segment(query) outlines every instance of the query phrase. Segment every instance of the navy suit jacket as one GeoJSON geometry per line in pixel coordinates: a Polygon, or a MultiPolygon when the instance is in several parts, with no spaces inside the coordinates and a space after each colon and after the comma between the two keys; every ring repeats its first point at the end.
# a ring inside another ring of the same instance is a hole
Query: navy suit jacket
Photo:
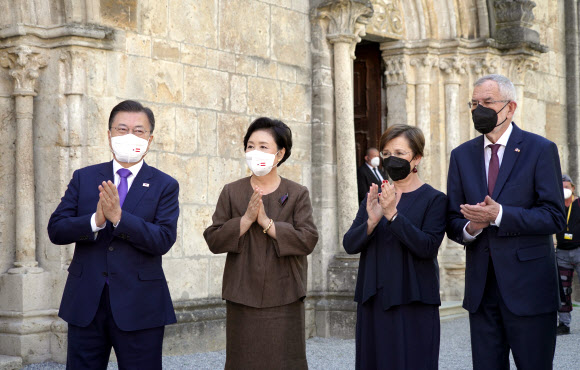
{"type": "Polygon", "coordinates": [[[126,332],[162,326],[177,322],[162,265],[162,256],[169,251],[176,239],[176,230],[179,213],[178,195],[179,191],[178,182],[168,175],[144,163],[133,182],[122,207],[122,217],[117,229],[108,220],[105,229],[99,231],[95,240],[90,221],[99,200],[98,185],[107,180],[114,181],[112,161],[76,170],[61,202],[49,220],[48,231],[50,239],[54,244],[62,245],[76,243],[74,252],[58,315],[70,324],[85,327],[91,323],[97,310],[106,279],[108,278],[111,310],[117,326],[126,332]]]}
{"type": "Polygon", "coordinates": [[[504,207],[500,227],[489,226],[471,243],[463,243],[463,229],[467,222],[460,211],[460,204],[475,204],[483,201],[487,193],[484,153],[484,139],[482,135],[461,145],[451,152],[448,179],[448,213],[447,234],[451,240],[466,245],[466,267],[464,308],[474,314],[481,302],[485,286],[489,259],[492,259],[501,296],[510,311],[518,316],[528,316],[557,311],[559,305],[557,273],[552,235],[565,227],[565,221],[560,162],[556,145],[545,138],[522,130],[513,123],[513,130],[506,146],[492,198],[504,207]]]}

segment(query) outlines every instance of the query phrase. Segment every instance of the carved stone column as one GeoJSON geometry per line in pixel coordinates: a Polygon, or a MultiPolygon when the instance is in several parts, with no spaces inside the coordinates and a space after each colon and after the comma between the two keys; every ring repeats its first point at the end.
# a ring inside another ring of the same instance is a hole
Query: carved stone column
{"type": "Polygon", "coordinates": [[[358,267],[358,256],[350,256],[343,252],[341,246],[343,236],[348,230],[358,210],[356,171],[356,155],[354,125],[353,69],[354,49],[365,31],[365,26],[373,11],[370,1],[356,0],[335,0],[325,2],[315,10],[315,18],[328,20],[328,30],[325,37],[333,47],[334,124],[336,139],[336,182],[337,190],[336,194],[338,209],[338,234],[336,252],[328,265],[326,291],[322,293],[316,305],[316,328],[318,337],[337,336],[347,338],[353,338],[356,319],[356,305],[353,301],[354,289],[358,267]]]}
{"type": "Polygon", "coordinates": [[[387,88],[387,92],[386,96],[388,109],[387,118],[388,125],[399,124],[407,124],[415,121],[415,112],[413,108],[414,104],[414,96],[408,96],[412,87],[407,83],[409,66],[408,57],[404,56],[394,56],[383,53],[382,56],[385,63],[385,76],[387,88]]]}
{"type": "MultiPolygon", "coordinates": [[[[462,123],[459,115],[461,103],[466,104],[468,100],[460,101],[459,92],[462,79],[466,74],[467,61],[463,57],[453,56],[455,57],[444,58],[440,60],[439,67],[444,73],[445,111],[446,155],[445,168],[441,171],[446,181],[448,162],[451,151],[461,144],[460,132],[462,123]]],[[[461,245],[450,240],[445,236],[439,256],[439,260],[441,269],[441,291],[443,300],[451,300],[456,301],[461,299],[463,294],[465,265],[465,254],[461,245]]]]}
{"type": "MultiPolygon", "coordinates": [[[[84,142],[82,133],[84,112],[83,98],[86,86],[85,75],[85,56],[81,52],[72,50],[61,51],[60,58],[60,62],[61,73],[65,79],[62,93],[65,97],[65,103],[66,105],[61,114],[61,126],[63,150],[68,151],[68,155],[64,156],[68,161],[62,161],[62,172],[66,174],[71,174],[75,170],[83,167],[82,162],[82,150],[84,142]]],[[[62,249],[63,265],[70,265],[74,251],[74,245],[72,244],[62,249]]]]}
{"type": "Polygon", "coordinates": [[[35,188],[33,150],[33,98],[36,94],[33,88],[39,75],[39,70],[47,65],[43,56],[39,53],[26,46],[20,46],[2,54],[0,61],[1,66],[9,69],[10,76],[14,78],[14,87],[16,127],[16,166],[15,170],[16,176],[15,212],[16,216],[16,246],[14,267],[7,272],[11,274],[32,273],[39,273],[44,270],[39,267],[36,258],[35,213],[35,188]]]}
{"type": "Polygon", "coordinates": [[[426,144],[421,165],[419,167],[422,179],[428,183],[432,183],[432,166],[430,152],[431,123],[430,108],[431,92],[430,94],[431,76],[431,69],[438,64],[437,58],[427,55],[411,58],[410,65],[415,67],[415,118],[416,126],[422,130],[426,140],[426,144]]]}
{"type": "Polygon", "coordinates": [[[356,0],[325,1],[317,10],[319,17],[329,19],[329,25],[327,37],[334,47],[334,82],[335,104],[335,118],[337,161],[338,228],[340,241],[347,231],[358,209],[356,173],[356,157],[354,123],[353,66],[352,61],[354,57],[354,47],[360,40],[360,35],[364,35],[365,25],[373,11],[370,1],[356,0]]]}

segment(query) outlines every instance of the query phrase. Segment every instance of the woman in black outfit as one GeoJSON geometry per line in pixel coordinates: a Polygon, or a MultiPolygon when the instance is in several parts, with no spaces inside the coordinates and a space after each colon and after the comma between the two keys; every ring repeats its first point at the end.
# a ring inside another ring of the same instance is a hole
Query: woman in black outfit
{"type": "Polygon", "coordinates": [[[438,305],[440,305],[437,254],[445,232],[446,206],[447,202],[445,194],[422,182],[417,173],[417,167],[423,155],[425,140],[420,128],[404,125],[393,125],[382,135],[379,147],[384,166],[392,182],[384,181],[380,193],[376,183],[371,186],[350,229],[344,236],[343,245],[348,254],[361,253],[354,301],[358,302],[356,334],[356,369],[438,369],[440,330],[438,305]]]}

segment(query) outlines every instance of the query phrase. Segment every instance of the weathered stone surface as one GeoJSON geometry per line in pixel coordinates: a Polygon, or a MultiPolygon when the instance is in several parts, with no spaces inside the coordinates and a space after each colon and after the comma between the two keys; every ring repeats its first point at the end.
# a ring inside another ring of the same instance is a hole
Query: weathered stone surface
{"type": "Polygon", "coordinates": [[[143,31],[145,33],[160,36],[166,35],[168,31],[168,0],[146,0],[141,2],[141,19],[143,31]]]}
{"type": "Polygon", "coordinates": [[[273,6],[272,11],[272,26],[272,58],[278,61],[293,65],[306,66],[309,62],[309,44],[306,40],[306,28],[307,16],[297,12],[273,6]]]}
{"type": "Polygon", "coordinates": [[[198,143],[198,120],[197,113],[194,109],[180,108],[176,108],[175,125],[175,136],[180,140],[176,140],[176,146],[175,148],[176,152],[184,154],[192,154],[197,151],[198,143]]]}
{"type": "Polygon", "coordinates": [[[128,32],[125,38],[126,46],[126,50],[128,54],[136,55],[141,56],[147,57],[151,56],[151,40],[150,36],[142,35],[138,33],[128,32]]]}
{"type": "Polygon", "coordinates": [[[154,39],[153,41],[152,54],[154,58],[162,59],[170,61],[180,61],[180,44],[176,42],[168,41],[169,40],[154,39]]]}
{"type": "Polygon", "coordinates": [[[220,24],[220,48],[237,53],[265,57],[269,56],[270,13],[268,5],[255,1],[249,2],[244,0],[221,1],[219,20],[220,24]]]}
{"type": "Polygon", "coordinates": [[[199,131],[198,151],[200,155],[206,155],[215,156],[217,151],[217,116],[215,112],[207,111],[198,111],[198,133],[199,131]]]}
{"type": "Polygon", "coordinates": [[[209,297],[221,297],[222,289],[222,282],[224,267],[225,265],[226,255],[221,255],[210,259],[209,282],[210,283],[209,290],[209,297]]]}
{"type": "Polygon", "coordinates": [[[214,0],[198,0],[194,1],[186,0],[169,0],[169,34],[172,39],[176,41],[181,41],[213,48],[217,47],[217,25],[216,21],[217,13],[217,2],[214,0]]]}
{"type": "Polygon", "coordinates": [[[174,106],[160,105],[150,105],[149,108],[151,108],[155,115],[155,128],[153,134],[154,136],[153,141],[150,146],[150,150],[166,152],[174,152],[176,144],[176,115],[174,106]]]}
{"type": "Polygon", "coordinates": [[[185,156],[169,153],[159,153],[158,168],[174,177],[179,182],[181,191],[179,199],[181,203],[188,203],[205,204],[207,200],[207,165],[208,161],[207,157],[197,157],[185,156]]]}
{"type": "Polygon", "coordinates": [[[203,108],[218,110],[225,110],[229,96],[229,81],[228,74],[224,72],[209,70],[201,68],[185,66],[185,101],[189,106],[203,108]]]}
{"type": "Polygon", "coordinates": [[[255,58],[241,55],[236,55],[236,73],[240,74],[249,75],[256,75],[257,71],[257,62],[255,58]]]}
{"type": "Polygon", "coordinates": [[[213,206],[208,206],[186,205],[182,207],[182,216],[184,228],[183,239],[183,243],[184,257],[190,258],[192,257],[207,256],[212,255],[203,237],[203,232],[212,222],[211,215],[212,217],[215,207],[213,206]]]}
{"type": "Polygon", "coordinates": [[[248,80],[248,105],[249,113],[255,115],[262,115],[275,117],[280,115],[280,108],[281,104],[280,99],[280,86],[279,82],[267,79],[250,77],[248,80]]]}
{"type": "Polygon", "coordinates": [[[243,141],[244,136],[249,125],[249,121],[247,117],[238,115],[228,114],[218,114],[218,148],[217,152],[220,157],[225,158],[233,158],[238,159],[243,157],[244,150],[243,141]]]}
{"type": "Polygon", "coordinates": [[[218,69],[222,71],[233,72],[235,72],[236,66],[236,58],[235,54],[227,52],[219,52],[218,56],[219,60],[218,65],[218,69]]]}
{"type": "Polygon", "coordinates": [[[278,63],[278,73],[277,77],[279,80],[294,83],[296,82],[296,69],[294,66],[290,66],[283,64],[278,63]]]}
{"type": "Polygon", "coordinates": [[[237,113],[245,113],[247,110],[247,78],[242,76],[232,75],[230,79],[230,111],[237,113]]]}
{"type": "Polygon", "coordinates": [[[182,43],[181,46],[181,59],[182,63],[196,66],[200,66],[202,67],[206,65],[207,61],[207,49],[203,47],[195,45],[191,45],[182,43]]]}
{"type": "Polygon", "coordinates": [[[163,259],[163,267],[169,288],[172,300],[176,301],[203,298],[208,298],[208,258],[184,258],[180,259],[163,259]]]}
{"type": "Polygon", "coordinates": [[[225,184],[232,182],[246,176],[245,171],[247,167],[243,158],[244,153],[241,146],[235,146],[240,149],[239,151],[239,157],[237,158],[230,159],[215,157],[210,158],[208,172],[208,204],[216,204],[219,196],[225,184]]]}
{"type": "Polygon", "coordinates": [[[276,62],[269,59],[258,59],[257,66],[257,72],[258,76],[272,79],[276,79],[277,77],[277,64],[276,62]]]}
{"type": "Polygon", "coordinates": [[[311,96],[309,87],[305,85],[299,85],[286,83],[282,82],[281,85],[282,98],[281,111],[281,115],[283,119],[299,121],[309,121],[311,109],[310,104],[311,100],[311,96]]]}
{"type": "Polygon", "coordinates": [[[104,24],[125,29],[137,29],[138,0],[100,0],[100,14],[104,24]]]}

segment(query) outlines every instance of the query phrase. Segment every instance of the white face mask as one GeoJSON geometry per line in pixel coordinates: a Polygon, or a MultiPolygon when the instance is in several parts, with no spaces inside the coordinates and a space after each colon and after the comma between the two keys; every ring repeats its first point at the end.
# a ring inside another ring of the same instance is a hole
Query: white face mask
{"type": "Polygon", "coordinates": [[[372,158],[370,162],[371,166],[377,168],[379,166],[380,162],[380,158],[379,157],[375,157],[373,158],[372,158]]]}
{"type": "Polygon", "coordinates": [[[132,134],[127,134],[120,136],[111,136],[111,142],[112,150],[118,162],[129,163],[136,163],[140,161],[142,157],[146,154],[149,141],[138,137],[132,134]]]}
{"type": "Polygon", "coordinates": [[[257,150],[253,150],[245,153],[246,157],[246,162],[251,171],[257,176],[264,176],[271,172],[274,165],[275,154],[265,153],[257,150]]]}
{"type": "Polygon", "coordinates": [[[571,197],[572,195],[572,190],[570,189],[565,188],[563,189],[564,195],[564,199],[567,199],[571,197]]]}

